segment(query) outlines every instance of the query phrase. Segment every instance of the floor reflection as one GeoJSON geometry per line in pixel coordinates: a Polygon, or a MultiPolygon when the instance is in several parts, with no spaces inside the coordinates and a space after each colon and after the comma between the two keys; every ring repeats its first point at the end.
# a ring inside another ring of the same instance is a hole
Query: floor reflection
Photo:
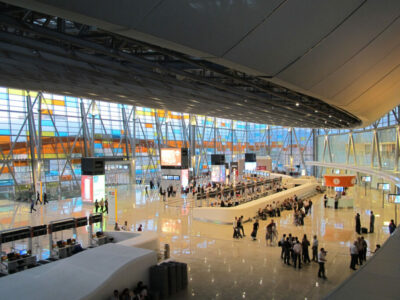
{"type": "MultiPolygon", "coordinates": [[[[121,224],[128,221],[128,228],[137,229],[142,223],[144,230],[159,232],[162,249],[165,243],[170,244],[172,258],[189,263],[189,289],[177,295],[174,299],[289,299],[293,298],[320,299],[352,273],[349,267],[349,244],[356,238],[354,217],[356,213],[360,213],[363,227],[369,227],[369,213],[372,209],[375,214],[375,233],[364,236],[372,251],[377,243],[383,243],[388,236],[387,223],[395,217],[392,205],[386,205],[382,210],[381,193],[372,189],[364,197],[364,187],[355,187],[350,190],[355,200],[355,208],[334,210],[323,206],[322,195],[315,196],[312,200],[314,204],[311,214],[305,218],[305,225],[301,227],[293,226],[293,213],[289,211],[283,212],[281,218],[274,218],[278,225],[279,239],[283,233],[289,233],[300,238],[306,233],[310,240],[314,234],[318,235],[320,246],[328,250],[328,261],[326,265],[328,281],[320,281],[317,277],[318,264],[312,263],[299,270],[283,264],[280,258],[280,248],[265,246],[265,227],[271,220],[261,221],[257,241],[252,241],[249,236],[239,240],[232,240],[232,226],[197,221],[192,218],[193,199],[174,198],[165,202],[159,199],[157,190],[149,191],[148,197],[141,187],[120,187],[118,191],[118,203],[116,212],[114,201],[110,199],[109,214],[105,216],[104,228],[112,229],[116,221],[121,224]]],[[[0,225],[1,229],[31,225],[45,224],[58,219],[88,215],[94,211],[94,205],[83,203],[79,198],[52,202],[45,206],[38,206],[37,211],[30,214],[28,204],[5,201],[0,204],[0,225]]],[[[34,239],[34,252],[42,258],[48,256],[48,238],[34,239]]],[[[79,228],[77,240],[86,246],[88,240],[86,228],[79,228]]],[[[68,231],[57,233],[54,240],[68,238],[72,233],[68,231]]],[[[21,250],[27,245],[22,241],[8,246],[21,250]]],[[[252,229],[252,223],[244,223],[244,231],[249,235],[252,229]]]]}

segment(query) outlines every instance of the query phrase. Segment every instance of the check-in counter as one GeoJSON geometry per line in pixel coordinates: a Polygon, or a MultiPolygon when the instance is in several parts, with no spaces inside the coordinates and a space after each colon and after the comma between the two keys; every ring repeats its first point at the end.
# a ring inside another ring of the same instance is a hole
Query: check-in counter
{"type": "MultiPolygon", "coordinates": [[[[344,196],[346,197],[341,197],[338,201],[338,208],[352,208],[354,205],[354,199],[351,197],[344,196]]],[[[327,207],[334,208],[335,206],[335,199],[333,198],[328,198],[327,205],[327,207]]]]}
{"type": "Polygon", "coordinates": [[[259,209],[264,209],[267,204],[277,203],[277,202],[281,203],[286,199],[296,195],[301,198],[313,195],[315,193],[318,183],[314,180],[308,180],[305,184],[286,190],[249,202],[232,207],[197,207],[193,209],[193,216],[196,220],[213,222],[217,223],[228,224],[232,224],[235,217],[243,216],[245,221],[254,217],[259,209]]]}

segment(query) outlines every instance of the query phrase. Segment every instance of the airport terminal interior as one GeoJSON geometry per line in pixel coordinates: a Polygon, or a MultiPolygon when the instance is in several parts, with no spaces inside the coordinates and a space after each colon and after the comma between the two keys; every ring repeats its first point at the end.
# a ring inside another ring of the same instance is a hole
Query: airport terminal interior
{"type": "Polygon", "coordinates": [[[397,228],[400,199],[400,70],[400,1],[255,1],[251,0],[211,1],[123,1],[89,0],[85,1],[11,0],[0,3],[0,299],[228,299],[398,299],[400,232],[397,228]]]}

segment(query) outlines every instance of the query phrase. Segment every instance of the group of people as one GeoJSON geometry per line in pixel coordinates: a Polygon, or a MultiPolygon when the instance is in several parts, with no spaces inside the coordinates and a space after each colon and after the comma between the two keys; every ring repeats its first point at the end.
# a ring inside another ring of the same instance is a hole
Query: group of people
{"type": "MultiPolygon", "coordinates": [[[[117,222],[115,223],[114,227],[114,231],[122,231],[120,230],[125,231],[135,231],[135,225],[132,224],[131,229],[129,230],[128,226],[128,222],[126,221],[123,223],[125,224],[120,227],[117,222]]],[[[137,230],[138,231],[140,232],[143,231],[143,228],[142,224],[140,224],[137,230]]]]}
{"type": "Polygon", "coordinates": [[[173,186],[174,185],[169,185],[166,190],[163,190],[163,189],[160,185],[159,189],[159,193],[161,197],[162,195],[164,202],[166,199],[166,197],[171,198],[169,197],[174,196],[176,195],[176,191],[173,186]]]}
{"type": "Polygon", "coordinates": [[[111,300],[143,300],[148,299],[148,290],[146,284],[145,286],[141,280],[134,289],[125,288],[121,293],[117,290],[114,290],[113,295],[110,299],[111,300]]]}
{"type": "Polygon", "coordinates": [[[272,217],[279,217],[281,216],[281,212],[283,209],[282,205],[279,204],[279,201],[275,202],[274,200],[272,204],[268,204],[263,208],[265,209],[260,208],[257,213],[257,216],[263,220],[267,220],[267,216],[272,217]]]}
{"type": "Polygon", "coordinates": [[[281,253],[281,258],[285,264],[289,265],[293,264],[294,268],[298,268],[301,269],[302,264],[309,264],[311,261],[318,262],[319,266],[318,277],[325,279],[327,279],[325,275],[325,268],[326,256],[327,252],[322,247],[318,254],[318,240],[316,235],[314,235],[312,242],[309,241],[305,233],[301,241],[296,237],[294,237],[290,232],[289,235],[283,234],[282,239],[280,240],[278,245],[282,248],[281,253]],[[309,253],[309,249],[310,245],[312,250],[312,260],[310,258],[309,253]]]}
{"type": "Polygon", "coordinates": [[[31,212],[36,211],[35,206],[36,205],[40,204],[38,203],[45,205],[47,203],[49,203],[47,199],[47,193],[45,192],[43,192],[42,197],[43,197],[43,201],[41,201],[40,193],[38,191],[37,194],[36,200],[35,202],[33,198],[31,198],[30,209],[30,213],[33,213],[31,212]]]}
{"type": "Polygon", "coordinates": [[[257,199],[264,193],[267,191],[270,193],[275,193],[283,189],[282,188],[279,182],[273,183],[269,183],[263,186],[258,186],[254,184],[254,181],[242,182],[240,181],[235,184],[237,185],[229,184],[213,183],[209,182],[208,184],[200,185],[192,188],[193,196],[197,196],[199,200],[202,195],[204,195],[211,198],[208,204],[212,207],[230,207],[238,205],[241,203],[248,202],[257,199]],[[252,186],[248,186],[249,183],[252,186]]]}
{"type": "Polygon", "coordinates": [[[312,204],[313,204],[311,199],[305,199],[304,201],[300,199],[297,203],[297,205],[295,204],[293,208],[294,210],[294,224],[297,226],[304,226],[304,218],[311,212],[312,204]]]}
{"type": "Polygon", "coordinates": [[[366,256],[368,248],[367,242],[365,240],[363,236],[359,237],[358,237],[350,247],[350,251],[351,259],[350,268],[354,270],[356,270],[355,266],[357,265],[355,264],[362,265],[364,260],[365,262],[366,260],[366,256]]]}
{"type": "Polygon", "coordinates": [[[240,239],[238,238],[242,238],[245,236],[243,224],[243,216],[238,217],[240,218],[236,217],[233,223],[233,238],[240,239]]]}
{"type": "Polygon", "coordinates": [[[108,215],[108,207],[109,203],[107,197],[104,202],[103,197],[100,201],[100,202],[96,199],[94,204],[95,208],[95,212],[97,213],[98,212],[102,213],[106,212],[108,215]]]}

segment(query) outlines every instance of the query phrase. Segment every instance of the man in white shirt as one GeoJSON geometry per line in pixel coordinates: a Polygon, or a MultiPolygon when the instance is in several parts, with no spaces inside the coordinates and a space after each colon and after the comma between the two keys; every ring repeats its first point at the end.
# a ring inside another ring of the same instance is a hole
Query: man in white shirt
{"type": "Polygon", "coordinates": [[[326,260],[326,256],[327,252],[323,249],[325,248],[321,248],[319,253],[318,256],[319,269],[318,273],[318,277],[325,279],[327,279],[327,277],[325,275],[325,265],[324,267],[326,260]]]}
{"type": "Polygon", "coordinates": [[[353,245],[350,246],[351,261],[350,268],[354,270],[356,270],[355,266],[357,263],[359,253],[358,250],[358,242],[356,241],[354,241],[353,245]]]}
{"type": "Polygon", "coordinates": [[[315,234],[313,239],[312,246],[312,250],[313,256],[312,260],[316,262],[318,262],[318,242],[317,237],[315,234]]]}
{"type": "Polygon", "coordinates": [[[301,245],[299,241],[297,241],[297,243],[293,246],[294,256],[294,268],[296,268],[297,262],[298,260],[298,268],[301,269],[302,246],[301,245]]]}

